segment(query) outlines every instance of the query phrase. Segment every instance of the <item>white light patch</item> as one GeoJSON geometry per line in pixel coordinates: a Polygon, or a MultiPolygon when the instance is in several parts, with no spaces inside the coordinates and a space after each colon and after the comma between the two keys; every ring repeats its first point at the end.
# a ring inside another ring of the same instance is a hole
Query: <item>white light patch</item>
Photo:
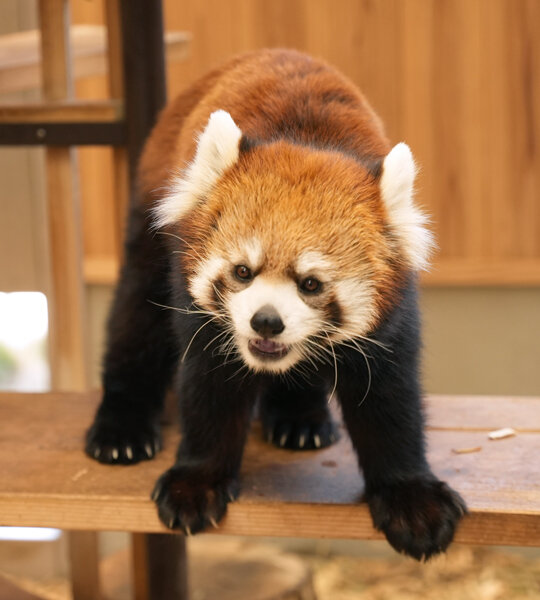
{"type": "Polygon", "coordinates": [[[398,143],[384,159],[380,188],[382,197],[387,209],[390,222],[401,243],[403,250],[410,265],[415,269],[427,269],[430,252],[433,246],[433,238],[431,233],[425,226],[428,218],[413,204],[413,189],[416,172],[416,167],[409,147],[403,143],[398,143]]]}
{"type": "Polygon", "coordinates": [[[20,350],[30,345],[41,341],[46,337],[48,329],[48,318],[47,301],[44,294],[37,292],[18,292],[6,293],[0,292],[0,342],[14,349],[20,350]]]}
{"type": "Polygon", "coordinates": [[[290,345],[301,344],[305,339],[319,330],[321,321],[318,313],[307,305],[299,296],[295,283],[291,281],[271,279],[260,275],[245,289],[230,296],[228,309],[234,325],[238,347],[246,363],[256,370],[268,370],[276,372],[284,372],[300,359],[300,353],[293,347],[289,353],[281,359],[269,361],[258,360],[248,349],[248,341],[258,336],[251,326],[250,322],[254,314],[262,307],[268,304],[273,306],[278,312],[285,327],[282,333],[272,338],[275,342],[290,345]]]}
{"type": "Polygon", "coordinates": [[[194,160],[183,173],[172,181],[169,194],[161,200],[155,210],[155,226],[159,228],[176,222],[205,198],[225,171],[237,162],[239,154],[239,144],[243,134],[227,111],[219,110],[212,113],[204,132],[200,135],[194,160]]]}
{"type": "Polygon", "coordinates": [[[19,541],[54,541],[60,538],[61,534],[61,531],[57,529],[47,528],[25,527],[0,527],[0,540],[19,541]]]}
{"type": "Polygon", "coordinates": [[[316,275],[327,275],[332,269],[332,264],[328,258],[318,251],[307,251],[300,255],[296,263],[296,272],[302,275],[307,275],[311,274],[316,275]]]}
{"type": "Polygon", "coordinates": [[[188,288],[195,301],[201,306],[207,308],[212,305],[213,295],[213,283],[223,270],[227,262],[223,258],[216,256],[212,256],[199,264],[197,272],[188,282],[188,288]]]}

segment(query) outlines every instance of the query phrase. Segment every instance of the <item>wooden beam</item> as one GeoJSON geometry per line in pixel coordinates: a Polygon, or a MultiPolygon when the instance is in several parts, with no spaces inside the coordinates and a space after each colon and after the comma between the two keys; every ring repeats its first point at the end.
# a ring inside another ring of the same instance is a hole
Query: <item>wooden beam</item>
{"type": "Polygon", "coordinates": [[[123,103],[119,100],[88,101],[84,100],[63,100],[58,102],[5,104],[0,103],[0,124],[11,123],[38,123],[42,124],[67,122],[71,124],[80,122],[84,123],[97,122],[117,122],[123,120],[123,103]]]}
{"type": "Polygon", "coordinates": [[[12,123],[0,124],[0,145],[9,146],[33,145],[50,147],[55,146],[60,147],[94,145],[104,145],[117,146],[125,143],[126,135],[126,128],[124,122],[91,122],[55,123],[40,122],[36,123],[12,123]]]}
{"type": "Polygon", "coordinates": [[[423,285],[431,287],[458,286],[540,286],[540,259],[530,258],[518,258],[511,260],[505,259],[458,258],[454,259],[445,259],[435,262],[433,268],[428,272],[422,274],[421,281],[423,285]]]}

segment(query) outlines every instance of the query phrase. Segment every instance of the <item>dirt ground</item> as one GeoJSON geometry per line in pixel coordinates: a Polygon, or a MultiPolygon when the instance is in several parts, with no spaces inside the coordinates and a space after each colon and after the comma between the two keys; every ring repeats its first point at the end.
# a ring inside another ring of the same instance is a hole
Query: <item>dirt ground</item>
{"type": "Polygon", "coordinates": [[[304,555],[312,567],[318,600],[504,600],[525,600],[540,599],[540,557],[537,553],[517,552],[507,549],[460,546],[453,546],[446,555],[435,559],[424,565],[398,555],[371,558],[367,557],[304,555]]]}

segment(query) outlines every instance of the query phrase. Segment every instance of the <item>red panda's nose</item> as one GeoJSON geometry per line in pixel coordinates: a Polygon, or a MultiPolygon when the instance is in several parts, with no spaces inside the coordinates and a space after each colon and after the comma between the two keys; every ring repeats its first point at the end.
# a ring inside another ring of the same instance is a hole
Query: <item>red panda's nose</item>
{"type": "Polygon", "coordinates": [[[267,304],[260,308],[253,316],[250,321],[250,324],[253,330],[265,338],[271,337],[279,334],[284,330],[285,326],[277,310],[271,305],[267,304]]]}

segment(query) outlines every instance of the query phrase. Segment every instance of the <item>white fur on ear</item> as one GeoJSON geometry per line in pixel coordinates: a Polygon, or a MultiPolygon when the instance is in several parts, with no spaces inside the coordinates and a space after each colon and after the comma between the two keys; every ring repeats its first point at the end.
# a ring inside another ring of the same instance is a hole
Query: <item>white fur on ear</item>
{"type": "Polygon", "coordinates": [[[239,145],[242,133],[228,112],[221,110],[211,113],[207,126],[198,139],[197,149],[194,159],[180,176],[175,177],[171,184],[169,193],[160,202],[155,210],[155,224],[157,228],[173,223],[186,214],[207,195],[221,175],[238,160],[239,152],[239,145]]]}
{"type": "Polygon", "coordinates": [[[433,238],[431,233],[425,226],[428,218],[413,204],[414,181],[416,173],[416,166],[409,147],[404,143],[398,143],[384,159],[380,188],[382,197],[387,209],[390,223],[401,244],[402,248],[411,267],[415,269],[427,269],[430,252],[433,245],[433,238]]]}

